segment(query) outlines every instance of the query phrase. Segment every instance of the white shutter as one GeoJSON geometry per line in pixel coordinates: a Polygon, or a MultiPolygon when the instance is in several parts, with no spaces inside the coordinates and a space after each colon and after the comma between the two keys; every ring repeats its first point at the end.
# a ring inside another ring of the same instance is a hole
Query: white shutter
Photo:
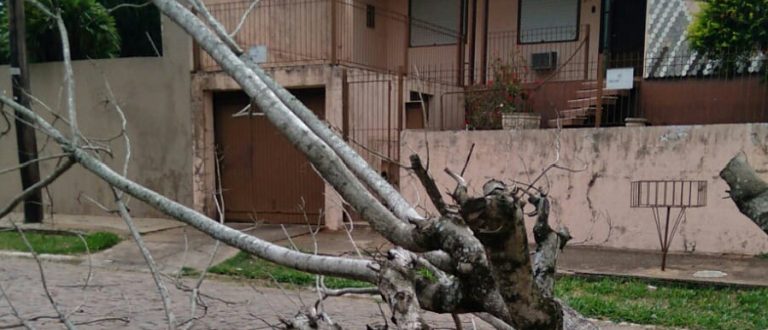
{"type": "Polygon", "coordinates": [[[520,42],[525,43],[563,41],[575,40],[577,38],[578,24],[578,16],[579,0],[520,0],[520,20],[519,24],[520,42]]]}

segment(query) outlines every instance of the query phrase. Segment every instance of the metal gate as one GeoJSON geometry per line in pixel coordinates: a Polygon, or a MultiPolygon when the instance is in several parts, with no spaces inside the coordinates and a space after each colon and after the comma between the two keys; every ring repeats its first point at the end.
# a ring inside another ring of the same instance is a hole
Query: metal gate
{"type": "MultiPolygon", "coordinates": [[[[220,177],[226,217],[230,220],[248,221],[261,220],[271,223],[306,223],[305,214],[313,224],[320,220],[324,204],[324,183],[311,166],[305,155],[295,148],[268,120],[256,106],[250,106],[250,101],[246,94],[239,92],[223,92],[214,94],[214,126],[215,140],[220,167],[220,177]]],[[[325,88],[309,88],[290,90],[294,95],[322,119],[325,112],[325,88]]]]}
{"type": "Polygon", "coordinates": [[[395,75],[377,73],[369,71],[351,71],[348,76],[344,85],[345,101],[344,117],[345,127],[345,138],[366,161],[392,184],[397,185],[399,178],[399,169],[397,165],[399,161],[400,151],[399,137],[403,122],[402,111],[398,104],[403,104],[402,96],[403,80],[395,75]]]}

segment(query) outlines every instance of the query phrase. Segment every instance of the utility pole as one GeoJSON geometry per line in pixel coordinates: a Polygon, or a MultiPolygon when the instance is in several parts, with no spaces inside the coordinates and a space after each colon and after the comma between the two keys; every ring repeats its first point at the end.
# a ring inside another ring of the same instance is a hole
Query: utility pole
{"type": "MultiPolygon", "coordinates": [[[[24,0],[7,0],[9,19],[10,67],[13,99],[24,107],[30,108],[30,99],[27,93],[30,93],[30,89],[26,42],[26,34],[24,0]]],[[[38,158],[35,129],[24,122],[33,122],[17,110],[15,123],[19,163],[23,164],[38,158]]],[[[44,216],[41,193],[39,189],[24,200],[24,222],[29,223],[35,223],[42,222],[44,216]]],[[[33,162],[20,169],[22,188],[25,190],[41,180],[38,162],[33,162]]]]}

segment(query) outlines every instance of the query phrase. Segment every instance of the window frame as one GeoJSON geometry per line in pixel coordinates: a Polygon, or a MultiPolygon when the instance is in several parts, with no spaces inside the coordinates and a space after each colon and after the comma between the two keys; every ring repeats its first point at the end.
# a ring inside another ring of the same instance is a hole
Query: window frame
{"type": "Polygon", "coordinates": [[[554,40],[548,41],[539,41],[527,42],[522,40],[522,10],[523,0],[518,0],[517,20],[517,24],[516,41],[518,45],[531,45],[540,44],[559,43],[572,42],[580,40],[581,26],[581,10],[582,0],[571,0],[577,2],[576,13],[576,26],[575,34],[573,39],[554,40]]]}
{"type": "MultiPolygon", "coordinates": [[[[413,28],[412,28],[414,20],[429,23],[420,19],[413,17],[412,9],[414,0],[408,0],[408,14],[407,18],[408,30],[408,48],[435,47],[456,45],[457,43],[456,38],[449,42],[423,45],[414,45],[413,40],[413,28]]],[[[460,14],[461,24],[461,31],[458,31],[462,38],[462,44],[466,44],[468,39],[468,12],[469,0],[458,0],[461,4],[460,14]]]]}

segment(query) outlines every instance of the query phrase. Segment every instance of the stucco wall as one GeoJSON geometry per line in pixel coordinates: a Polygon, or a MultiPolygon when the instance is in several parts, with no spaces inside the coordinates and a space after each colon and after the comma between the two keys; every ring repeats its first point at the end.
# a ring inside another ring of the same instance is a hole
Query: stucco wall
{"type": "MultiPolygon", "coordinates": [[[[191,44],[189,38],[174,24],[163,16],[163,58],[133,58],[75,61],[73,65],[75,74],[79,125],[82,132],[86,137],[103,138],[115,136],[119,131],[121,122],[117,113],[103,104],[108,94],[103,80],[107,79],[116,98],[124,110],[128,122],[127,131],[131,138],[132,152],[128,174],[129,178],[187,205],[192,205],[192,130],[190,112],[190,67],[191,44]]],[[[112,205],[112,198],[107,185],[84,170],[76,166],[51,186],[55,212],[67,214],[104,214],[101,210],[84,199],[78,202],[78,195],[85,194],[107,205],[112,205]]],[[[62,63],[42,63],[30,65],[32,93],[56,111],[63,113],[62,84],[62,63]]],[[[15,131],[0,139],[0,169],[18,164],[15,131]]],[[[18,171],[0,176],[0,201],[7,201],[21,190],[18,171]]],[[[122,138],[109,143],[116,157],[105,161],[116,170],[122,168],[124,150],[122,138]]],[[[134,216],[143,217],[159,216],[161,214],[134,200],[130,205],[134,216]]],[[[0,87],[5,94],[10,94],[10,80],[7,65],[0,68],[0,87]]],[[[49,155],[62,152],[52,143],[48,143],[41,155],[49,155]]],[[[40,169],[43,176],[50,172],[55,164],[47,161],[40,169]]],[[[38,145],[43,148],[46,138],[38,133],[38,145]]],[[[68,134],[68,130],[58,122],[57,127],[68,134]]],[[[34,106],[39,113],[45,112],[41,106],[34,106]]]]}
{"type": "MultiPolygon", "coordinates": [[[[577,173],[553,170],[550,175],[552,204],[552,222],[567,225],[574,237],[573,244],[632,249],[657,250],[659,246],[656,229],[650,209],[630,209],[630,180],[677,179],[706,180],[708,184],[707,207],[689,209],[671,246],[671,251],[690,251],[709,253],[757,254],[768,251],[768,237],[738,211],[732,201],[725,199],[727,186],[717,175],[729,159],[739,151],[744,151],[759,173],[766,173],[768,165],[768,124],[737,124],[726,125],[583,129],[563,130],[561,134],[561,164],[573,168],[587,168],[577,173]]],[[[456,131],[427,133],[431,171],[442,191],[452,191],[455,183],[441,170],[446,167],[460,171],[472,143],[477,144],[465,176],[475,194],[479,192],[483,183],[490,178],[527,181],[555,158],[555,130],[530,130],[526,131],[456,131]]],[[[408,200],[433,210],[415,177],[401,169],[401,188],[408,200]]],[[[405,131],[402,137],[402,160],[414,151],[426,158],[426,146],[423,132],[405,131]]]]}

